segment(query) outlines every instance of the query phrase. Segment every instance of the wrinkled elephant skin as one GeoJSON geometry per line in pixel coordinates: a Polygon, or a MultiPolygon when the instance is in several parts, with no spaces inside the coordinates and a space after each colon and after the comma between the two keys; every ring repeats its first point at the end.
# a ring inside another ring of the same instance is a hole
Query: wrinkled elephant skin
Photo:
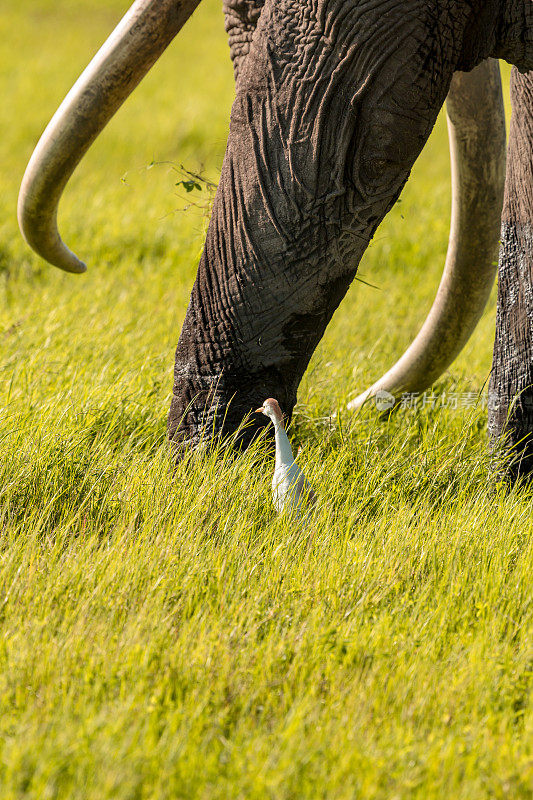
{"type": "MultiPolygon", "coordinates": [[[[465,184],[457,193],[446,265],[434,306],[412,347],[384,377],[387,389],[435,380],[463,345],[479,318],[493,277],[503,189],[503,117],[499,76],[493,58],[505,58],[523,72],[533,68],[533,3],[529,0],[293,0],[224,0],[224,13],[237,84],[227,147],[203,253],[177,348],[169,433],[177,455],[206,437],[233,432],[265,396],[275,396],[290,416],[295,403],[298,384],[328,323],[354,277],[362,254],[382,219],[395,202],[451,88],[448,108],[454,182],[465,184]],[[470,294],[475,307],[464,300],[470,294]]],[[[131,8],[66,97],[41,138],[27,168],[19,197],[19,226],[29,244],[52,264],[71,272],[82,272],[86,266],[61,242],[56,223],[60,193],[88,147],[192,13],[199,0],[135,0],[131,8]]],[[[504,219],[497,336],[491,392],[491,428],[499,436],[511,405],[515,438],[533,425],[527,387],[531,382],[531,154],[532,136],[530,79],[515,77],[513,92],[515,107],[504,219]],[[522,392],[523,402],[511,403],[516,392],[522,392]]],[[[245,445],[265,422],[257,415],[240,437],[245,445]]]]}
{"type": "Polygon", "coordinates": [[[502,227],[498,290],[498,303],[493,365],[489,389],[489,431],[494,445],[503,433],[507,442],[513,449],[515,458],[508,471],[514,476],[533,472],[533,180],[533,73],[522,75],[513,69],[511,79],[512,113],[502,227]]]}
{"type": "MultiPolygon", "coordinates": [[[[213,430],[213,412],[226,413],[225,430],[233,430],[254,405],[257,397],[275,395],[290,414],[295,403],[297,387],[324,329],[355,276],[357,265],[378,224],[396,200],[434,124],[456,69],[468,69],[498,49],[487,27],[490,17],[462,4],[378,2],[294,3],[266,1],[253,40],[241,36],[235,58],[239,74],[228,145],[205,247],[176,354],[175,381],[168,429],[174,442],[193,443],[205,423],[213,430]]],[[[261,421],[254,420],[244,437],[247,441],[261,421]]]]}

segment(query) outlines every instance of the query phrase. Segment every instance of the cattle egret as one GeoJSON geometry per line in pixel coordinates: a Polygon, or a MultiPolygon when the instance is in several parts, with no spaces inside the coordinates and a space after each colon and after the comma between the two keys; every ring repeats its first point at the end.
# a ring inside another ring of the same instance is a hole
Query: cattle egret
{"type": "Polygon", "coordinates": [[[277,400],[268,397],[260,408],[256,409],[256,413],[262,413],[269,417],[274,424],[275,438],[275,467],[272,481],[273,503],[279,514],[285,511],[294,513],[297,517],[301,516],[304,509],[316,503],[316,496],[299,465],[295,462],[291,446],[284,427],[282,412],[277,400]]]}

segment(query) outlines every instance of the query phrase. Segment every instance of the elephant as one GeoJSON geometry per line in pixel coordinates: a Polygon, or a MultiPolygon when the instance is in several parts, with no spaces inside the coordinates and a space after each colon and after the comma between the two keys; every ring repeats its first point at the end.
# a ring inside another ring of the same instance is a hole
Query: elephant
{"type": "MultiPolygon", "coordinates": [[[[203,251],[176,350],[173,393],[167,428],[177,456],[207,438],[236,431],[245,447],[265,424],[257,415],[244,429],[240,426],[263,397],[275,396],[290,417],[302,375],[333,314],[355,276],[360,259],[383,218],[397,200],[447,98],[453,185],[452,227],[444,273],[434,305],[416,340],[392,369],[350,405],[355,408],[378,391],[420,391],[428,387],[456,357],[480,317],[493,283],[501,228],[497,322],[489,396],[489,429],[493,442],[504,438],[521,448],[518,473],[533,469],[533,444],[526,443],[533,431],[531,333],[533,299],[531,278],[533,186],[532,164],[533,128],[533,3],[527,0],[224,0],[223,10],[235,75],[235,97],[231,112],[228,141],[203,251]],[[497,58],[514,64],[512,83],[513,118],[506,166],[504,118],[497,58]]],[[[78,274],[86,267],[63,243],[57,229],[57,209],[64,186],[91,143],[192,14],[200,0],[137,0],[60,105],[34,151],[23,180],[19,200],[19,224],[26,241],[48,262],[78,274]]]]}

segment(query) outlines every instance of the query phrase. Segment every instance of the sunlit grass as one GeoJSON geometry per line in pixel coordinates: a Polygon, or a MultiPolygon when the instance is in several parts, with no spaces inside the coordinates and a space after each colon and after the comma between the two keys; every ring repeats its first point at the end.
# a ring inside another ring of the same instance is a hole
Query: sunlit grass
{"type": "Polygon", "coordinates": [[[444,125],[440,121],[402,197],[370,246],[359,273],[379,290],[356,282],[334,318],[302,384],[292,434],[302,464],[319,497],[318,508],[305,528],[274,514],[270,498],[271,459],[261,442],[237,460],[227,451],[191,457],[172,472],[165,435],[175,347],[202,243],[207,192],[184,192],[172,163],[216,179],[223,155],[233,86],[220,9],[208,0],[101,138],[74,176],[61,209],[60,223],[65,239],[90,266],[80,279],[58,273],[32,256],[17,232],[14,213],[19,181],[35,141],[60,99],[127,6],[125,1],[10,0],[0,19],[0,76],[6,113],[0,120],[0,339],[3,357],[0,366],[0,796],[8,798],[225,798],[530,798],[533,788],[533,726],[531,716],[531,490],[497,486],[487,448],[483,390],[490,368],[494,318],[494,299],[466,350],[434,389],[435,401],[399,409],[386,420],[366,410],[355,418],[329,416],[388,367],[418,329],[438,285],[448,234],[449,181],[444,125]],[[450,408],[443,397],[480,397],[450,408]]]}

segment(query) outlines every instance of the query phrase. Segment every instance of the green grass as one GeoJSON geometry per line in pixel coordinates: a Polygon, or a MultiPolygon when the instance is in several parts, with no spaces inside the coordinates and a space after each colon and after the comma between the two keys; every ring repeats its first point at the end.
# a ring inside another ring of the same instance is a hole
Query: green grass
{"type": "Polygon", "coordinates": [[[65,239],[90,266],[86,276],[71,277],[43,264],[29,252],[18,234],[14,214],[19,181],[32,148],[56,105],[126,7],[126,0],[6,0],[0,20],[0,81],[4,108],[0,123],[0,367],[0,796],[4,798],[157,799],[410,798],[530,798],[533,790],[533,723],[529,704],[533,665],[531,599],[532,547],[531,490],[495,487],[487,451],[483,390],[490,368],[494,320],[494,299],[462,355],[435,386],[436,408],[401,409],[387,421],[368,413],[332,424],[326,416],[388,367],[416,332],[436,290],[447,244],[449,188],[445,127],[441,119],[399,203],[379,230],[359,270],[379,291],[356,281],[327,331],[302,384],[292,436],[303,447],[300,458],[320,498],[319,508],[305,531],[272,513],[269,488],[272,465],[260,445],[238,460],[194,457],[170,476],[165,431],[175,347],[202,242],[207,193],[194,191],[191,209],[170,166],[147,166],[167,160],[218,179],[233,89],[220,9],[207,1],[87,156],[68,188],[59,217],[65,239]],[[475,407],[443,408],[440,400],[451,392],[481,392],[475,407]]]}

